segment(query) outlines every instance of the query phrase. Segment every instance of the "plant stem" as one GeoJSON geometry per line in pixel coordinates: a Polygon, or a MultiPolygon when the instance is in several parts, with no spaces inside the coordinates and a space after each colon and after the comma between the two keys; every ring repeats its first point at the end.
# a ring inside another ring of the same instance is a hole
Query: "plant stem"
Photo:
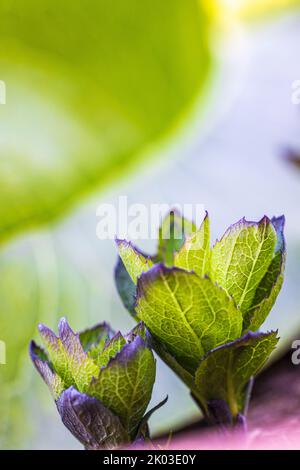
{"type": "Polygon", "coordinates": [[[232,353],[229,358],[227,373],[227,384],[228,402],[229,406],[234,422],[236,422],[239,412],[238,406],[235,394],[234,386],[232,380],[232,353]]]}

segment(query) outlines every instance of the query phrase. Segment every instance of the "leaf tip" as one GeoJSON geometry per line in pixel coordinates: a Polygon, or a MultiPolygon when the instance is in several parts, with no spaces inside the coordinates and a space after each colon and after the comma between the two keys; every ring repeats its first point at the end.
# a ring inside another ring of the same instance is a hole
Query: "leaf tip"
{"type": "Polygon", "coordinates": [[[65,339],[66,338],[71,334],[71,335],[75,335],[75,334],[71,328],[66,318],[67,317],[62,317],[59,322],[58,327],[59,336],[61,340],[65,339]]]}
{"type": "Polygon", "coordinates": [[[259,225],[269,225],[271,222],[270,218],[266,215],[265,214],[257,224],[257,225],[261,226],[259,225]]]}
{"type": "Polygon", "coordinates": [[[38,357],[36,353],[36,351],[38,347],[34,340],[31,340],[29,346],[29,354],[32,361],[33,362],[35,362],[36,358],[38,357]]]}
{"type": "Polygon", "coordinates": [[[54,332],[48,327],[42,323],[39,323],[38,326],[38,330],[40,334],[40,335],[44,340],[54,342],[57,338],[54,332]]]}

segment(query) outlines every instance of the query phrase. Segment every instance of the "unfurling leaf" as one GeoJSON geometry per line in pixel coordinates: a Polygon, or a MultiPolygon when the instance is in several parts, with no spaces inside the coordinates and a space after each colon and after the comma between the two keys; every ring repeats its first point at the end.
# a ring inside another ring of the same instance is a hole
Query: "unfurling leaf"
{"type": "Polygon", "coordinates": [[[90,396],[93,396],[98,399],[118,416],[130,436],[134,437],[147,406],[150,400],[155,378],[155,361],[153,355],[141,337],[137,336],[131,343],[125,345],[121,351],[108,363],[107,367],[101,369],[99,376],[92,381],[87,392],[90,396]]]}
{"type": "Polygon", "coordinates": [[[187,237],[181,249],[175,254],[174,265],[188,271],[193,271],[200,276],[208,275],[210,271],[210,231],[208,214],[207,214],[199,230],[195,232],[191,237],[187,237]]]}
{"type": "Polygon", "coordinates": [[[130,243],[129,243],[124,240],[117,240],[118,250],[119,248],[119,254],[133,282],[136,284],[138,277],[144,272],[151,268],[153,264],[150,258],[144,255],[138,250],[130,243]]]}
{"type": "Polygon", "coordinates": [[[83,392],[89,384],[93,376],[97,375],[99,370],[97,366],[93,361],[84,351],[79,339],[79,335],[74,333],[69,326],[65,318],[62,318],[59,324],[59,338],[53,332],[43,325],[39,325],[39,330],[44,343],[49,353],[49,357],[56,371],[61,377],[67,388],[73,384],[75,385],[80,392],[83,392]]]}
{"type": "MultiPolygon", "coordinates": [[[[237,423],[244,422],[243,410],[247,384],[256,375],[267,360],[277,342],[276,333],[254,333],[266,319],[281,289],[285,264],[284,217],[270,219],[266,216],[258,222],[249,222],[243,219],[231,226],[214,246],[210,249],[210,234],[208,213],[198,231],[190,224],[185,223],[186,230],[179,230],[172,215],[166,219],[173,229],[170,240],[159,241],[158,255],[151,257],[154,266],[136,263],[136,255],[131,245],[127,249],[125,243],[116,271],[117,287],[124,304],[136,320],[142,320],[152,335],[152,345],[160,356],[186,384],[207,418],[217,423],[237,423]],[[134,279],[137,285],[127,283],[134,264],[134,279]],[[174,237],[175,225],[178,237],[174,237]],[[127,278],[124,269],[128,270],[127,278]]],[[[181,219],[176,213],[176,223],[181,219]]],[[[143,260],[148,260],[147,256],[143,254],[143,260]]]]}
{"type": "Polygon", "coordinates": [[[87,449],[115,448],[135,441],[141,422],[145,421],[144,414],[150,401],[156,372],[156,363],[149,345],[147,330],[143,323],[139,323],[134,329],[124,336],[120,333],[115,334],[106,323],[101,324],[77,334],[73,332],[64,317],[59,324],[59,336],[55,335],[50,329],[43,325],[38,328],[46,348],[45,352],[32,341],[30,347],[30,353],[33,363],[51,391],[64,424],[87,449]]]}

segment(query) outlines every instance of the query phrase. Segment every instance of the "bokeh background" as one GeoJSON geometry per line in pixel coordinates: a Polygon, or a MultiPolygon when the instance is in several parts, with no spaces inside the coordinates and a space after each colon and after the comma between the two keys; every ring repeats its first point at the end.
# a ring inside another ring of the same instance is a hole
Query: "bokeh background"
{"type": "MultiPolygon", "coordinates": [[[[203,204],[210,214],[214,239],[220,236],[229,224],[244,216],[250,220],[285,213],[288,256],[285,285],[265,328],[278,328],[281,336],[280,350],[286,348],[300,331],[300,224],[299,220],[300,176],[284,157],[288,148],[300,148],[300,106],[292,103],[292,83],[300,77],[300,2],[291,0],[108,0],[50,0],[2,0],[0,7],[0,79],[6,82],[6,105],[0,105],[0,338],[7,345],[7,365],[0,365],[0,448],[60,449],[81,448],[63,426],[47,390],[30,363],[27,352],[29,339],[37,337],[37,322],[44,322],[54,329],[60,316],[65,315],[76,330],[106,319],[123,332],[134,324],[122,306],[115,289],[112,275],[117,254],[112,240],[101,241],[96,237],[97,207],[103,203],[117,204],[119,196],[127,195],[129,203],[203,204]]],[[[188,393],[171,371],[159,361],[153,401],[157,402],[169,393],[169,403],[151,419],[152,431],[158,433],[178,428],[200,416],[188,393]]],[[[143,241],[140,246],[154,250],[153,242],[143,241]]]]}

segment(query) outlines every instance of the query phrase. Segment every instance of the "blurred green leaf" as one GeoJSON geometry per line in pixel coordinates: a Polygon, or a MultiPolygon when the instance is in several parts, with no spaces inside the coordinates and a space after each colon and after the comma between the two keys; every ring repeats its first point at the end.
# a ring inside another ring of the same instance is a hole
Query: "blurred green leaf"
{"type": "MultiPolygon", "coordinates": [[[[103,292],[93,293],[93,281],[88,281],[82,270],[75,270],[65,254],[57,253],[50,236],[41,235],[37,237],[32,237],[9,245],[0,255],[0,294],[1,302],[0,325],[0,336],[6,345],[6,355],[7,363],[0,366],[0,388],[1,392],[0,413],[0,448],[18,448],[23,447],[30,434],[30,430],[37,426],[38,418],[36,410],[39,405],[37,397],[33,389],[32,379],[35,374],[29,360],[28,347],[30,338],[34,337],[38,338],[37,322],[42,321],[54,327],[61,312],[72,315],[76,326],[92,323],[90,303],[92,292],[97,298],[96,303],[103,299],[103,292]],[[33,407],[28,391],[34,395],[35,404],[33,407]]],[[[97,317],[94,312],[94,318],[101,320],[103,316],[100,311],[97,317]]],[[[95,282],[100,282],[98,277],[95,282]]]]}
{"type": "Polygon", "coordinates": [[[208,44],[208,22],[201,2],[194,0],[126,0],[87,0],[84,4],[78,0],[43,0],[2,0],[0,7],[0,60],[1,80],[5,81],[7,90],[7,104],[0,107],[0,197],[5,201],[0,210],[0,242],[27,228],[56,218],[61,215],[83,195],[96,186],[103,186],[130,168],[147,153],[148,145],[156,143],[179,124],[201,93],[210,69],[210,56],[208,44]]]}
{"type": "Polygon", "coordinates": [[[39,289],[42,293],[42,280],[39,281],[37,268],[34,259],[34,253],[30,250],[23,249],[19,250],[15,248],[7,253],[0,255],[0,295],[1,301],[0,324],[0,335],[6,346],[6,364],[0,366],[0,388],[1,392],[0,411],[0,448],[19,446],[24,439],[24,428],[29,426],[22,426],[27,420],[23,394],[24,390],[28,387],[31,374],[28,370],[28,365],[24,359],[27,355],[29,339],[34,329],[34,324],[40,313],[41,300],[39,296],[39,289]]]}

